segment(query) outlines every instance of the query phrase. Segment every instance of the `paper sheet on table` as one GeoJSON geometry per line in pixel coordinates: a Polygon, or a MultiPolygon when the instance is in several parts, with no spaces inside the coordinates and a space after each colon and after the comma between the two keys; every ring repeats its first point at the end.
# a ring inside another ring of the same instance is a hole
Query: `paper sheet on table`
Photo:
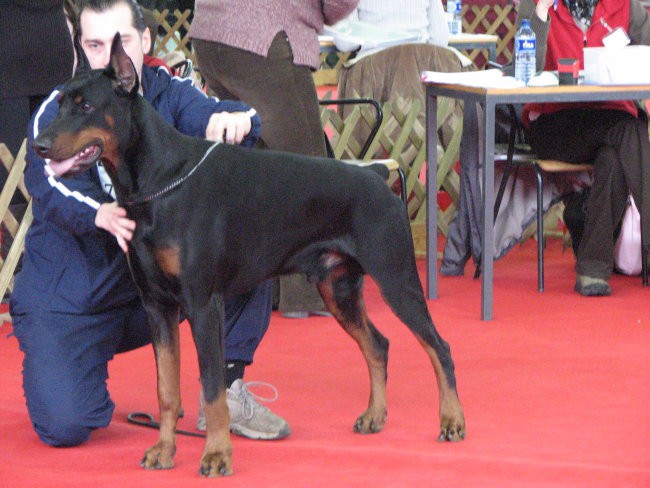
{"type": "Polygon", "coordinates": [[[405,43],[418,41],[418,36],[410,33],[397,30],[392,30],[384,28],[379,28],[371,24],[356,20],[348,19],[344,19],[332,26],[324,26],[322,34],[332,36],[335,44],[339,51],[353,51],[362,47],[366,50],[376,48],[384,48],[405,43]]]}
{"type": "Polygon", "coordinates": [[[425,82],[447,84],[458,84],[468,86],[487,88],[516,88],[525,87],[524,83],[510,76],[504,76],[500,70],[496,69],[488,69],[490,70],[462,72],[446,72],[426,71],[422,72],[421,81],[425,82]]]}

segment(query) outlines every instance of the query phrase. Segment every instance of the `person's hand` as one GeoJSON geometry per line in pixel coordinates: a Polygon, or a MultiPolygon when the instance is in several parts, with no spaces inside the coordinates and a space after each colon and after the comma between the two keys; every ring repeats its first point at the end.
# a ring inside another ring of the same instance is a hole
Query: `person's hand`
{"type": "Polygon", "coordinates": [[[546,22],[548,18],[548,11],[554,4],[556,0],[539,0],[536,7],[535,11],[538,17],[544,22],[546,22]]]}
{"type": "Polygon", "coordinates": [[[132,238],[136,226],[136,222],[127,218],[127,214],[125,209],[117,205],[117,202],[101,204],[96,214],[95,221],[96,226],[109,232],[115,236],[121,249],[126,253],[128,252],[128,243],[132,238]]]}
{"type": "Polygon", "coordinates": [[[214,114],[210,117],[206,131],[206,139],[217,142],[225,142],[229,144],[239,144],[250,131],[252,126],[250,114],[244,112],[220,112],[214,114]]]}

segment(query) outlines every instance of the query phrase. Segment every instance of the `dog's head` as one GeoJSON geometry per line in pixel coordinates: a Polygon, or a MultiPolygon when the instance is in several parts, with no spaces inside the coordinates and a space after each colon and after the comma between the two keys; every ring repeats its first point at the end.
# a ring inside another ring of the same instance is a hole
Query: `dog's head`
{"type": "Polygon", "coordinates": [[[116,167],[122,160],[121,141],[128,139],[130,123],[128,115],[131,111],[129,105],[138,94],[139,83],[136,70],[131,60],[123,49],[119,32],[112,42],[110,61],[106,68],[95,70],[82,70],[66,83],[58,97],[59,111],[55,119],[43,129],[33,142],[34,149],[42,157],[49,160],[48,165],[57,176],[73,176],[87,170],[100,159],[108,166],[116,167]]]}

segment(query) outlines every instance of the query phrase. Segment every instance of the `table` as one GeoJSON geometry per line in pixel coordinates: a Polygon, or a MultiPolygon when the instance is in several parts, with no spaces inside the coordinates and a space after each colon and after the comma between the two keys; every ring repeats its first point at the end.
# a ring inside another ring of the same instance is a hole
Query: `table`
{"type": "Polygon", "coordinates": [[[487,49],[489,53],[488,60],[495,62],[497,57],[496,52],[496,48],[499,37],[497,35],[485,34],[480,34],[462,33],[449,37],[448,45],[460,50],[487,49]]]}
{"type": "MultiPolygon", "coordinates": [[[[601,85],[569,85],[545,87],[506,88],[483,88],[452,84],[426,83],[427,169],[426,185],[427,199],[427,298],[432,299],[437,298],[437,201],[434,197],[437,193],[437,101],[436,97],[441,96],[464,100],[465,116],[476,116],[476,103],[481,104],[483,111],[483,159],[484,163],[482,182],[482,245],[482,273],[481,316],[482,320],[491,320],[493,316],[493,274],[494,234],[493,230],[494,180],[494,141],[495,109],[498,104],[538,102],[577,102],[642,99],[650,98],[650,85],[605,86],[601,85]]],[[[479,144],[478,138],[470,137],[473,144],[479,144]]],[[[462,149],[477,152],[475,146],[462,149]]]]}

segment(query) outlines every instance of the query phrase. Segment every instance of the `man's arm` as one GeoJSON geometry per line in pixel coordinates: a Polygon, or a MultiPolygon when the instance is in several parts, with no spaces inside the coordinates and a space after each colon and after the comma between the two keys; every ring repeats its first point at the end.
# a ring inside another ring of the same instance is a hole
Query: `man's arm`
{"type": "Polygon", "coordinates": [[[219,140],[219,134],[224,134],[224,129],[233,129],[222,138],[225,142],[236,141],[238,135],[245,134],[240,143],[245,146],[252,147],[261,134],[261,118],[251,107],[242,102],[225,100],[221,101],[213,97],[208,97],[192,84],[191,80],[185,79],[172,78],[167,92],[165,96],[173,106],[174,118],[174,125],[180,132],[191,136],[208,138],[212,140],[219,140]]]}

